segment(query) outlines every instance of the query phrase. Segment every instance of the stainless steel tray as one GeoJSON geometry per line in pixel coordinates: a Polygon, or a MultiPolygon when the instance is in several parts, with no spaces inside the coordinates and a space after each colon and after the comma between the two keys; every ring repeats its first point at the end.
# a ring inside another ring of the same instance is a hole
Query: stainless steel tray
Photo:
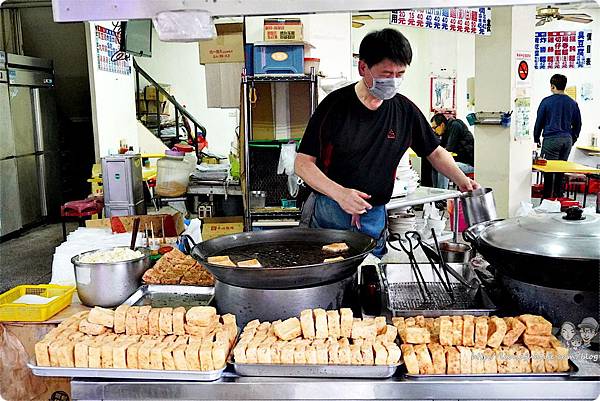
{"type": "Polygon", "coordinates": [[[188,371],[154,370],[128,369],[88,368],[43,367],[40,367],[32,363],[27,363],[28,367],[32,370],[33,374],[37,376],[66,377],[99,378],[130,379],[155,380],[174,380],[197,381],[214,381],[220,378],[225,368],[209,371],[188,371]]]}
{"type": "Polygon", "coordinates": [[[181,285],[153,285],[149,284],[140,286],[137,291],[128,298],[124,303],[128,305],[148,305],[154,307],[175,307],[182,306],[188,308],[195,306],[205,306],[210,304],[214,297],[214,287],[208,287],[181,285]]]}
{"type": "MultiPolygon", "coordinates": [[[[495,312],[497,309],[481,285],[476,293],[470,293],[454,278],[450,276],[451,287],[457,301],[452,303],[428,263],[420,263],[421,271],[424,276],[431,294],[427,301],[423,301],[419,293],[418,286],[408,263],[384,263],[377,266],[382,289],[382,303],[388,309],[392,316],[402,316],[406,317],[420,315],[427,317],[438,317],[444,315],[459,315],[468,314],[476,316],[489,315],[495,312]]],[[[450,263],[449,266],[469,282],[475,280],[474,273],[467,265],[450,263]]]]}
{"type": "Polygon", "coordinates": [[[566,372],[546,373],[530,373],[480,374],[447,374],[429,375],[411,374],[404,372],[403,376],[408,379],[422,381],[457,380],[455,381],[473,380],[477,381],[505,379],[516,379],[514,378],[537,380],[546,378],[550,379],[563,378],[569,377],[571,374],[575,374],[579,369],[570,359],[569,362],[570,370],[566,372]]]}
{"type": "Polygon", "coordinates": [[[388,365],[373,365],[369,366],[355,365],[321,365],[317,364],[313,365],[277,364],[241,364],[233,363],[236,373],[242,376],[281,377],[309,377],[332,378],[370,378],[374,379],[379,378],[383,379],[393,376],[400,364],[388,365]]]}

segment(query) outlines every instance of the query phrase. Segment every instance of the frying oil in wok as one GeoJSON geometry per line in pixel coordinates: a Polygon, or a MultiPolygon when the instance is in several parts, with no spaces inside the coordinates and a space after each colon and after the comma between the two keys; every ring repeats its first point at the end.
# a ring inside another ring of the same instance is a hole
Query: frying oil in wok
{"type": "Polygon", "coordinates": [[[339,256],[346,258],[360,254],[356,250],[351,247],[348,251],[336,254],[323,251],[322,247],[328,244],[322,243],[292,242],[287,242],[283,243],[267,243],[247,245],[230,248],[222,252],[226,255],[235,263],[246,260],[253,259],[258,259],[262,266],[267,268],[288,267],[317,264],[322,264],[325,258],[331,258],[339,256]]]}

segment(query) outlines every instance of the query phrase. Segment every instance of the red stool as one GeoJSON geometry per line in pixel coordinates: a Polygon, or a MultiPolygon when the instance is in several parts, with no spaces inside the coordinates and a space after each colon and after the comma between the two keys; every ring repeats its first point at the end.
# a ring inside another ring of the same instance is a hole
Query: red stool
{"type": "Polygon", "coordinates": [[[79,226],[83,226],[83,222],[85,218],[96,214],[101,215],[103,207],[103,201],[95,198],[88,198],[88,199],[72,201],[68,202],[61,206],[61,216],[63,236],[63,241],[66,241],[66,217],[74,217],[78,218],[79,226]]]}

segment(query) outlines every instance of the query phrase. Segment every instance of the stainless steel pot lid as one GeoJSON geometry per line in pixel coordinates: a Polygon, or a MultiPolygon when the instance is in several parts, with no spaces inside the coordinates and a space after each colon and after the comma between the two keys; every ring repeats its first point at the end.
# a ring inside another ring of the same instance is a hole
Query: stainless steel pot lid
{"type": "Polygon", "coordinates": [[[582,219],[568,220],[566,213],[527,216],[504,220],[493,224],[484,229],[479,238],[480,241],[494,247],[515,252],[558,258],[596,260],[600,260],[600,215],[584,215],[582,219]]]}

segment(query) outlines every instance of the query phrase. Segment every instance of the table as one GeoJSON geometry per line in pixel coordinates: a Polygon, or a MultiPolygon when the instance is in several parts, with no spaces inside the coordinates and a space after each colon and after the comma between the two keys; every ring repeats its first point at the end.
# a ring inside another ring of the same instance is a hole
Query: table
{"type": "Polygon", "coordinates": [[[576,148],[581,150],[591,152],[595,152],[600,153],[600,147],[592,146],[576,146],[576,148]]]}
{"type": "MultiPolygon", "coordinates": [[[[462,195],[460,191],[440,189],[439,188],[423,187],[418,187],[415,191],[405,196],[399,197],[393,197],[386,205],[386,210],[391,210],[410,207],[443,200],[456,199],[462,195]]],[[[458,241],[458,234],[459,224],[458,220],[460,212],[460,207],[459,202],[455,202],[456,206],[454,211],[453,222],[454,232],[453,239],[454,243],[458,241]]]]}
{"type": "Polygon", "coordinates": [[[548,160],[546,165],[539,165],[533,164],[532,168],[539,172],[552,174],[551,180],[544,180],[545,193],[552,193],[553,197],[555,195],[552,190],[547,191],[547,186],[553,187],[555,177],[553,173],[574,173],[585,174],[587,178],[586,183],[586,189],[584,195],[584,208],[587,194],[587,188],[589,184],[589,177],[586,175],[593,174],[600,174],[600,169],[569,161],[555,160],[548,160]]]}

